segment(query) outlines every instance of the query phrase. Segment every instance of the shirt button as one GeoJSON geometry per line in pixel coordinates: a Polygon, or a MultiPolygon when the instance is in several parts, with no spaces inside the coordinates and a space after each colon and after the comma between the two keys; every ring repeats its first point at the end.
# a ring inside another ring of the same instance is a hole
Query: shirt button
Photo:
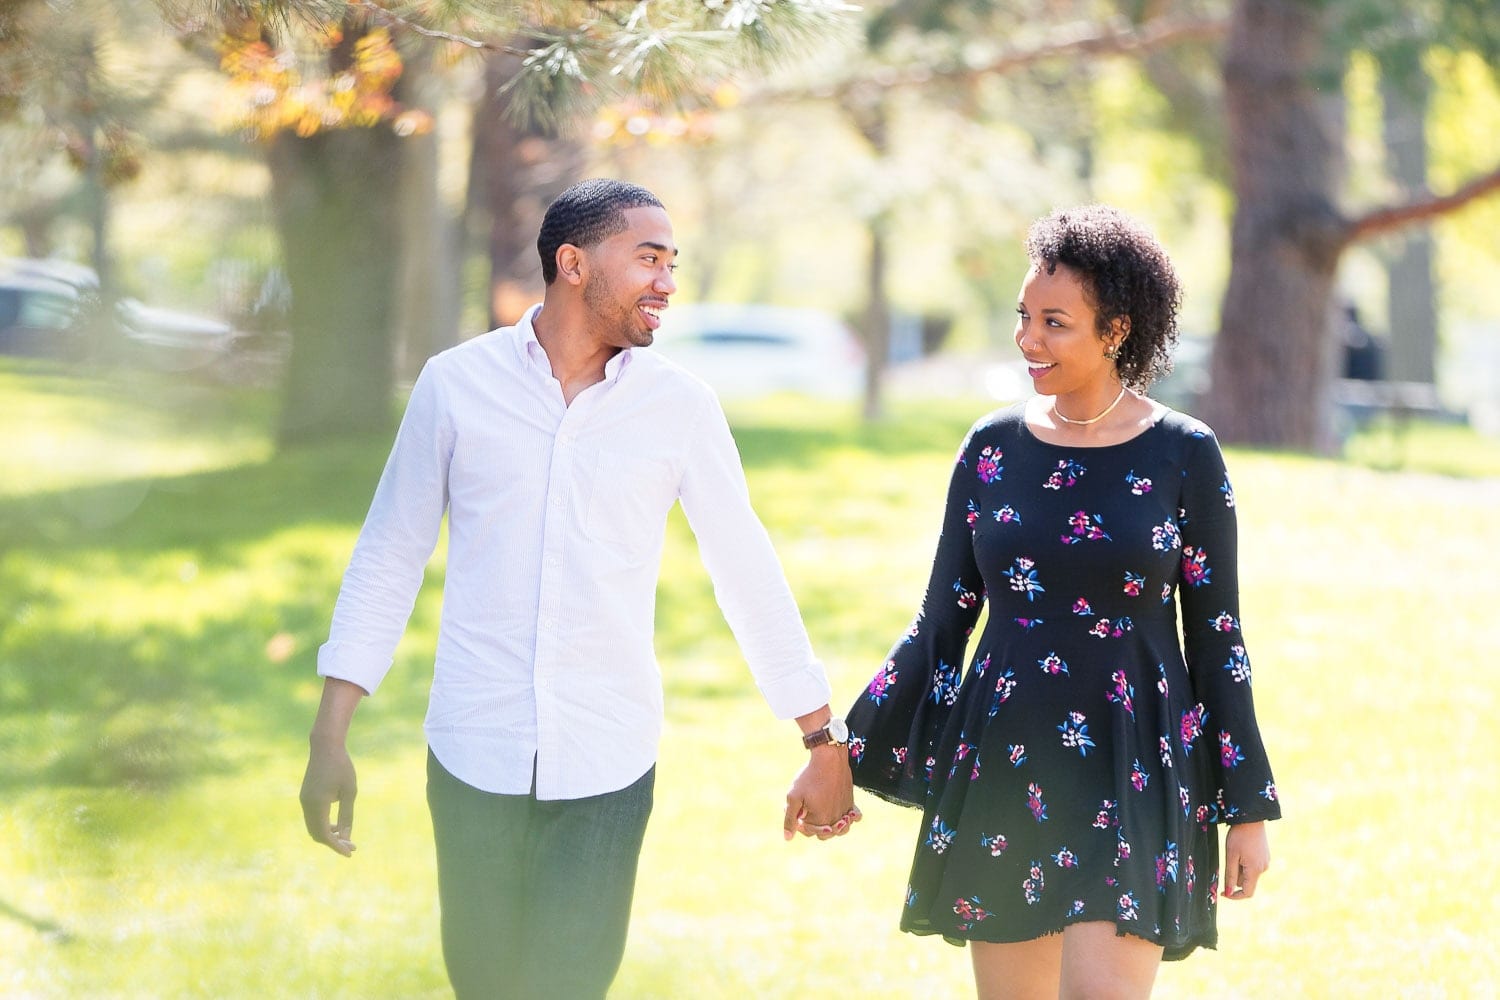
{"type": "Polygon", "coordinates": [[[550,630],[554,628],[555,621],[552,617],[543,618],[542,624],[544,629],[550,630]]]}
{"type": "Polygon", "coordinates": [[[552,501],[553,507],[561,508],[565,506],[565,498],[560,495],[553,497],[552,501]]]}

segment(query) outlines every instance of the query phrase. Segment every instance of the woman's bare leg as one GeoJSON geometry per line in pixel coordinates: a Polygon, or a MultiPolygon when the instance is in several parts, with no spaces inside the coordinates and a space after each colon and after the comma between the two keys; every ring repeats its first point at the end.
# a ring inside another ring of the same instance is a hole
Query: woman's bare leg
{"type": "Polygon", "coordinates": [[[1030,941],[1011,943],[970,942],[969,946],[974,970],[978,1000],[1054,1000],[1058,997],[1063,949],[1063,935],[1051,934],[1030,941]]]}
{"type": "Polygon", "coordinates": [[[1163,953],[1163,947],[1132,935],[1118,936],[1113,922],[1091,921],[1070,925],[1062,934],[1061,978],[1058,996],[1063,1000],[1144,1000],[1150,996],[1163,953]]]}

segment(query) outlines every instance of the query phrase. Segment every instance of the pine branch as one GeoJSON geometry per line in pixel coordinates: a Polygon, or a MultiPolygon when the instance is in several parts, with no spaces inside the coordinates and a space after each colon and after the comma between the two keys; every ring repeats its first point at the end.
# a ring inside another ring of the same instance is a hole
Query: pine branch
{"type": "Polygon", "coordinates": [[[1423,197],[1373,210],[1347,222],[1343,229],[1344,244],[1351,243],[1393,231],[1456,211],[1472,201],[1500,191],[1500,163],[1491,170],[1477,176],[1447,195],[1423,197]]]}
{"type": "Polygon", "coordinates": [[[985,77],[1012,73],[1049,60],[1087,56],[1134,55],[1179,43],[1215,39],[1227,33],[1228,19],[1220,17],[1174,17],[1168,16],[1140,25],[1095,30],[1093,26],[1059,31],[1053,37],[1031,47],[1008,51],[977,64],[961,63],[938,67],[922,66],[898,69],[887,68],[858,74],[823,88],[790,88],[765,91],[747,98],[760,101],[833,97],[843,100],[852,94],[944,83],[968,83],[985,77]]]}

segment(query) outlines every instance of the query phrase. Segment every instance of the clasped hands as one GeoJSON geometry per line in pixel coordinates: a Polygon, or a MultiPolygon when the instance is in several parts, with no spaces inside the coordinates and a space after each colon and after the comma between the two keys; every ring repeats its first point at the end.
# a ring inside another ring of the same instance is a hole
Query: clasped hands
{"type": "Polygon", "coordinates": [[[784,821],[784,838],[790,842],[798,831],[805,836],[824,840],[843,835],[862,818],[862,813],[853,801],[853,784],[845,746],[835,745],[815,748],[811,752],[811,758],[795,778],[787,794],[784,821]]]}

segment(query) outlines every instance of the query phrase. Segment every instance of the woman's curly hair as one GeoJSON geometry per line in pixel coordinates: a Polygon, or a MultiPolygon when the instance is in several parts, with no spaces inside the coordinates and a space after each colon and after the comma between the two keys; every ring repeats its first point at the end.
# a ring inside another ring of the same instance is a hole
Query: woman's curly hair
{"type": "Polygon", "coordinates": [[[1024,245],[1032,263],[1052,274],[1060,264],[1075,272],[1083,283],[1085,295],[1096,311],[1096,332],[1104,338],[1116,317],[1127,320],[1129,332],[1119,346],[1115,362],[1123,384],[1144,392],[1152,382],[1172,371],[1171,356],[1178,340],[1177,315],[1181,300],[1181,286],[1166,252],[1146,228],[1121,211],[1105,205],[1090,205],[1056,211],[1032,224],[1024,245]]]}

